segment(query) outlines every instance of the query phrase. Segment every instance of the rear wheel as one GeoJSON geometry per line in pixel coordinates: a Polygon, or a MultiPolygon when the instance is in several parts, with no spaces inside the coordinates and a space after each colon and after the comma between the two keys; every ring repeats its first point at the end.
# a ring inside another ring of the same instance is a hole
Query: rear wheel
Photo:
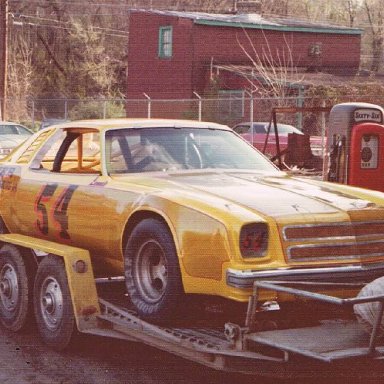
{"type": "Polygon", "coordinates": [[[128,241],[125,253],[125,269],[126,285],[129,296],[137,311],[140,316],[146,319],[154,321],[162,321],[168,319],[177,312],[181,299],[184,294],[182,284],[178,259],[173,239],[166,225],[155,219],[150,218],[142,221],[135,227],[128,241]]]}
{"type": "Polygon", "coordinates": [[[32,296],[32,288],[33,276],[23,258],[19,249],[15,245],[5,244],[0,250],[0,320],[3,326],[8,329],[16,332],[25,327],[30,319],[32,296]]]}
{"type": "Polygon", "coordinates": [[[71,299],[63,260],[59,257],[52,255],[48,255],[43,259],[39,265],[35,280],[34,293],[34,307],[36,320],[38,329],[42,338],[47,345],[57,350],[61,350],[67,347],[71,342],[75,332],[75,321],[71,299]]]}

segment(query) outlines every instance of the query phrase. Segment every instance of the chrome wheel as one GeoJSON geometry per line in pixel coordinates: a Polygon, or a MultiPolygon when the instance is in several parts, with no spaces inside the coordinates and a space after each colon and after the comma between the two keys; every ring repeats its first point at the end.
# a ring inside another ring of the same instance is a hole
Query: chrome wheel
{"type": "Polygon", "coordinates": [[[168,280],[168,272],[166,259],[163,248],[161,246],[155,239],[150,239],[143,243],[137,252],[137,256],[135,259],[135,281],[142,297],[149,303],[155,303],[161,299],[165,292],[168,280]]]}
{"type": "Polygon", "coordinates": [[[63,318],[63,296],[61,288],[57,280],[53,277],[49,276],[44,280],[41,288],[40,303],[42,317],[47,328],[53,331],[57,329],[60,325],[63,318]]]}
{"type": "Polygon", "coordinates": [[[125,282],[129,298],[139,316],[147,320],[158,322],[166,322],[173,317],[177,316],[178,310],[183,304],[184,293],[179,265],[179,261],[173,237],[167,225],[156,218],[146,218],[137,224],[133,230],[128,240],[125,251],[125,282]]]}
{"type": "Polygon", "coordinates": [[[23,255],[18,247],[10,244],[3,244],[0,249],[0,323],[6,328],[12,331],[16,332],[28,326],[32,315],[31,311],[32,291],[32,287],[35,274],[35,266],[31,261],[28,254],[23,255]]]}
{"type": "Polygon", "coordinates": [[[3,265],[0,274],[0,297],[1,303],[6,311],[10,312],[15,311],[18,307],[20,298],[18,277],[15,268],[11,264],[7,263],[3,265]]]}
{"type": "Polygon", "coordinates": [[[61,350],[67,347],[71,342],[76,334],[76,327],[72,304],[71,294],[69,290],[65,267],[63,259],[57,256],[49,254],[43,258],[38,267],[34,287],[34,309],[37,327],[41,336],[46,344],[57,350],[61,350]]]}

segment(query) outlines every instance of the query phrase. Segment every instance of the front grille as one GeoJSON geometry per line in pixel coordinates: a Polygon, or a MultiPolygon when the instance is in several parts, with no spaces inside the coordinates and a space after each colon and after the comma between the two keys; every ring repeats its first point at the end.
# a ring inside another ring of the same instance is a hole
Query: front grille
{"type": "Polygon", "coordinates": [[[369,222],[349,222],[317,224],[308,224],[287,226],[283,227],[282,232],[285,250],[288,261],[307,262],[325,260],[346,260],[353,259],[366,261],[370,259],[376,260],[381,257],[384,261],[384,221],[371,221],[369,222]]]}
{"type": "Polygon", "coordinates": [[[317,239],[321,240],[328,239],[344,239],[365,236],[375,236],[384,237],[384,221],[376,221],[372,222],[353,222],[349,223],[347,222],[337,223],[315,224],[285,226],[283,229],[283,236],[284,240],[289,241],[314,240],[317,239]]]}

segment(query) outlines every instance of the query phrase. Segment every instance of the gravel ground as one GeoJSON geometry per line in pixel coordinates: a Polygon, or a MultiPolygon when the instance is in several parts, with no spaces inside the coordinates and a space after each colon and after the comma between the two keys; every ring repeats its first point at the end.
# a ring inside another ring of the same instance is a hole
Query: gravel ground
{"type": "Polygon", "coordinates": [[[166,353],[141,344],[87,335],[81,336],[71,349],[63,352],[55,352],[46,347],[40,340],[35,328],[31,327],[28,331],[15,334],[0,328],[0,384],[120,384],[147,383],[166,384],[175,383],[192,384],[196,383],[229,384],[248,384],[255,383],[259,384],[316,383],[338,384],[343,383],[376,384],[383,383],[382,379],[374,380],[330,379],[319,381],[314,378],[303,380],[276,380],[217,372],[166,353]]]}

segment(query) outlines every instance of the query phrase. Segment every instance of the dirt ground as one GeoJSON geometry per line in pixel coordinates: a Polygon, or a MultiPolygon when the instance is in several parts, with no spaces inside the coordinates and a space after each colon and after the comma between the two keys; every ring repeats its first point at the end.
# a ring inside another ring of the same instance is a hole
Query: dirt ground
{"type": "MultiPolygon", "coordinates": [[[[63,352],[56,352],[49,349],[40,341],[35,328],[16,334],[0,329],[0,384],[81,384],[144,383],[214,383],[235,382],[233,377],[228,381],[228,375],[218,373],[168,354],[140,344],[93,336],[82,336],[70,350],[63,352]]],[[[254,382],[252,378],[245,376],[243,383],[254,382]]]]}
{"type": "MultiPolygon", "coordinates": [[[[35,328],[31,326],[29,330],[15,334],[0,328],[0,384],[119,384],[144,383],[169,384],[174,383],[195,384],[249,384],[253,383],[262,384],[316,383],[339,384],[346,383],[351,384],[356,382],[350,379],[330,379],[319,381],[314,378],[303,380],[276,380],[217,372],[166,353],[141,344],[87,335],[81,336],[70,350],[59,352],[52,351],[41,342],[35,328]]],[[[377,380],[355,380],[359,384],[381,384],[383,379],[377,380]]]]}

